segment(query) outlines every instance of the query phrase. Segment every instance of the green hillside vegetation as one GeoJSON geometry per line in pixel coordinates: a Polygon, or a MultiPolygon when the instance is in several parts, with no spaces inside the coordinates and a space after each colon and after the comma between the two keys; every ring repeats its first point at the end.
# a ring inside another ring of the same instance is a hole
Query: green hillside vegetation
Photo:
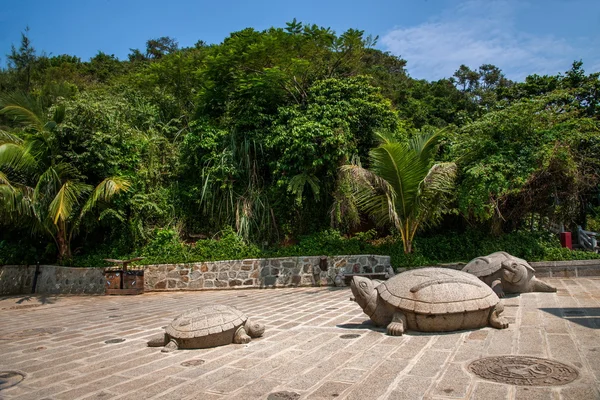
{"type": "Polygon", "coordinates": [[[291,255],[390,254],[395,267],[464,261],[500,249],[532,261],[598,257],[593,253],[562,249],[551,230],[563,224],[567,230],[600,226],[600,73],[586,74],[581,62],[575,61],[569,71],[555,76],[530,75],[522,82],[510,82],[498,67],[486,63],[476,68],[460,65],[453,76],[433,82],[411,78],[405,70],[406,61],[375,48],[377,39],[351,29],[341,34],[294,20],[283,27],[260,32],[250,28],[233,33],[220,44],[208,45],[200,40],[192,47],[182,49],[174,38],[148,39],[146,49],[132,49],[127,61],[101,52],[86,62],[72,55],[47,56],[35,50],[25,31],[0,71],[0,264],[47,262],[81,266],[104,266],[102,259],[145,255],[144,263],[168,263],[291,255]]]}

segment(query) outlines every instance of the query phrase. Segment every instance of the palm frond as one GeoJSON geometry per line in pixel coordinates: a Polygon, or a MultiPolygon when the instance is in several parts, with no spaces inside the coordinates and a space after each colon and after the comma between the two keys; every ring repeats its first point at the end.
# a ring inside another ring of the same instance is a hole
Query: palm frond
{"type": "Polygon", "coordinates": [[[21,165],[24,153],[24,149],[20,145],[12,143],[7,143],[0,145],[0,168],[4,167],[5,168],[17,169],[19,165],[21,165]]]}
{"type": "Polygon", "coordinates": [[[65,221],[70,218],[74,207],[79,204],[79,200],[91,191],[91,186],[80,182],[68,180],[61,187],[49,206],[49,215],[56,226],[59,220],[65,221]]]}
{"type": "Polygon", "coordinates": [[[33,193],[33,200],[36,205],[47,204],[47,200],[54,197],[60,188],[62,184],[61,178],[58,172],[55,168],[51,167],[47,169],[40,175],[33,193]]]}
{"type": "Polygon", "coordinates": [[[0,144],[10,143],[15,144],[21,144],[23,141],[20,137],[12,133],[0,129],[0,144]]]}
{"type": "Polygon", "coordinates": [[[311,189],[314,197],[316,201],[319,201],[320,188],[319,184],[320,182],[318,178],[313,174],[302,173],[294,176],[290,180],[287,189],[290,193],[296,196],[296,204],[301,205],[305,187],[308,183],[311,189]]]}
{"type": "Polygon", "coordinates": [[[440,140],[439,132],[428,132],[427,133],[423,133],[414,136],[410,139],[409,144],[410,148],[414,151],[424,160],[428,161],[432,159],[434,155],[440,140]]]}
{"type": "Polygon", "coordinates": [[[28,95],[23,93],[0,94],[0,114],[5,115],[14,119],[20,123],[23,127],[35,129],[37,131],[42,131],[48,120],[45,118],[43,108],[39,101],[28,95]]]}
{"type": "Polygon", "coordinates": [[[427,176],[423,181],[420,188],[419,205],[419,221],[426,223],[431,226],[435,226],[441,218],[442,214],[449,210],[454,196],[454,190],[457,173],[457,166],[453,163],[440,163],[432,166],[427,176]]]}
{"type": "Polygon", "coordinates": [[[370,151],[371,165],[371,169],[373,173],[391,186],[396,196],[396,209],[401,218],[407,217],[413,214],[420,183],[424,178],[428,171],[427,166],[419,156],[407,146],[400,143],[391,143],[382,145],[370,151]]]}
{"type": "Polygon", "coordinates": [[[388,131],[377,131],[379,132],[375,132],[375,134],[380,143],[380,144],[384,144],[397,143],[398,142],[393,133],[394,132],[388,131]]]}
{"type": "Polygon", "coordinates": [[[116,193],[129,191],[131,184],[129,180],[123,177],[111,177],[105,179],[98,185],[96,187],[82,209],[81,216],[88,212],[95,206],[98,201],[109,202],[116,193]]]}
{"type": "Polygon", "coordinates": [[[357,165],[346,165],[341,167],[341,173],[350,175],[353,186],[353,192],[357,205],[373,218],[378,225],[383,225],[387,222],[391,222],[394,226],[398,226],[400,222],[400,217],[396,209],[397,194],[392,185],[384,179],[372,172],[357,165]]]}

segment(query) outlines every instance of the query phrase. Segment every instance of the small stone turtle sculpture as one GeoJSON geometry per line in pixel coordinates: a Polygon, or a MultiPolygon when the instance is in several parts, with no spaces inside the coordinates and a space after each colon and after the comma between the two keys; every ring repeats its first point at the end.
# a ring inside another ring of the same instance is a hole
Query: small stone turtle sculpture
{"type": "Polygon", "coordinates": [[[430,332],[462,330],[484,327],[489,325],[495,328],[503,329],[508,327],[508,321],[499,315],[504,311],[503,303],[489,287],[473,275],[456,270],[441,268],[424,268],[403,272],[384,282],[374,282],[364,277],[354,276],[351,285],[351,289],[354,296],[353,300],[359,304],[375,325],[387,327],[387,334],[394,336],[400,336],[407,330],[430,332]]]}
{"type": "Polygon", "coordinates": [[[505,252],[499,251],[483,257],[478,257],[470,261],[462,270],[474,275],[490,286],[499,297],[504,297],[506,293],[547,292],[556,292],[557,289],[539,280],[534,276],[535,270],[524,260],[513,256],[505,252]]]}
{"type": "Polygon", "coordinates": [[[235,343],[241,344],[250,342],[251,338],[261,337],[265,329],[263,324],[253,322],[241,311],[233,307],[222,305],[208,305],[187,311],[176,317],[166,329],[165,334],[153,338],[148,342],[148,346],[153,347],[165,346],[161,352],[168,352],[178,349],[189,349],[206,348],[235,343]]]}

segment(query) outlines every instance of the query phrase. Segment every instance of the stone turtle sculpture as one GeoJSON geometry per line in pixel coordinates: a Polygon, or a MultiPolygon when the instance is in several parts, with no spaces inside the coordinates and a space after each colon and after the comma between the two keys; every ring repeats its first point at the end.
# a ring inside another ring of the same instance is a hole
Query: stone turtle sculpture
{"type": "Polygon", "coordinates": [[[499,329],[508,328],[508,321],[499,315],[504,311],[503,304],[495,293],[475,276],[459,271],[441,268],[422,268],[401,273],[386,281],[378,283],[363,277],[354,276],[351,286],[354,299],[376,325],[387,327],[387,334],[394,336],[400,336],[407,330],[430,332],[449,331],[479,328],[489,325],[499,329]]]}
{"type": "Polygon", "coordinates": [[[178,349],[187,349],[206,348],[235,343],[248,343],[252,338],[261,337],[265,329],[263,324],[253,322],[241,311],[233,307],[222,305],[208,305],[187,311],[176,317],[166,329],[165,334],[153,338],[148,342],[148,346],[155,347],[164,346],[161,352],[168,352],[178,349]]]}
{"type": "Polygon", "coordinates": [[[505,252],[496,252],[484,257],[478,257],[470,261],[462,270],[474,275],[490,286],[499,297],[504,297],[506,293],[547,292],[557,292],[555,288],[539,280],[534,276],[535,270],[524,260],[513,256],[505,252]]]}

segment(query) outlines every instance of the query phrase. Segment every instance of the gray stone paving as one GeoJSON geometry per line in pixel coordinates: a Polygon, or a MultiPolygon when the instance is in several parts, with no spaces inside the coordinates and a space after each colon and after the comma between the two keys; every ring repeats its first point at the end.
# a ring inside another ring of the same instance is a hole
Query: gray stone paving
{"type": "Polygon", "coordinates": [[[0,391],[0,399],[263,399],[276,392],[296,393],[302,399],[600,399],[600,277],[583,278],[547,278],[543,280],[559,288],[558,293],[531,293],[505,298],[506,312],[511,324],[507,330],[484,329],[436,335],[411,332],[401,337],[391,337],[364,324],[367,319],[358,305],[348,300],[350,289],[312,288],[255,289],[232,291],[149,293],[139,296],[96,296],[32,297],[20,296],[0,298],[0,371],[17,370],[28,374],[19,385],[0,391]],[[267,326],[264,337],[245,345],[234,345],[202,350],[183,350],[162,354],[159,348],[148,348],[145,340],[160,332],[179,312],[210,303],[221,303],[238,307],[267,326]],[[512,354],[551,358],[578,368],[581,377],[565,387],[519,387],[482,380],[469,372],[467,366],[473,360],[483,356],[512,354]],[[108,344],[104,341],[120,338],[126,341],[108,344]],[[355,338],[340,338],[351,334],[360,335],[355,338]]]}

